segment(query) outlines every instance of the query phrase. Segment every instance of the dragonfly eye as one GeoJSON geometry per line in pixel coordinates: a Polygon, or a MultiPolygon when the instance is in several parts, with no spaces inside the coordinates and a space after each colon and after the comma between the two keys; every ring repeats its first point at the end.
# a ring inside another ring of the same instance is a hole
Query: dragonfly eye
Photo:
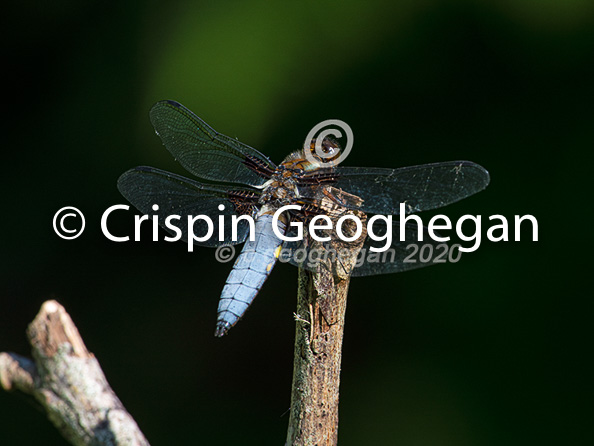
{"type": "MultiPolygon", "coordinates": [[[[331,158],[340,154],[341,148],[338,142],[334,139],[330,137],[325,137],[321,144],[321,152],[325,155],[324,158],[325,159],[331,158]]],[[[314,155],[316,155],[316,140],[312,139],[311,145],[311,149],[314,155]]]]}

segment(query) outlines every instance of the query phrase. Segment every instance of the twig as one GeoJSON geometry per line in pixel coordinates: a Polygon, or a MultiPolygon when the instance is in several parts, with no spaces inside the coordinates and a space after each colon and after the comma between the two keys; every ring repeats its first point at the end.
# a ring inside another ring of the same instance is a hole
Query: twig
{"type": "Polygon", "coordinates": [[[77,446],[95,446],[112,445],[149,446],[148,442],[129,413],[125,409],[109,385],[97,360],[86,348],[71,318],[62,306],[53,299],[43,304],[39,313],[29,326],[27,334],[32,347],[33,361],[13,353],[0,353],[0,384],[6,390],[18,390],[34,396],[42,405],[46,411],[50,420],[69,442],[77,446]]]}
{"type": "MultiPolygon", "coordinates": [[[[339,392],[342,345],[347,297],[351,272],[366,236],[364,229],[361,236],[355,241],[343,246],[349,252],[349,256],[342,255],[339,262],[319,266],[317,273],[299,269],[297,314],[303,317],[309,314],[309,321],[297,320],[294,356],[294,365],[290,416],[286,442],[286,446],[333,446],[337,444],[338,434],[338,414],[339,392]]],[[[341,199],[356,200],[359,206],[363,201],[351,195],[334,191],[341,199]]],[[[352,211],[361,221],[365,229],[366,217],[362,212],[352,211]]]]}

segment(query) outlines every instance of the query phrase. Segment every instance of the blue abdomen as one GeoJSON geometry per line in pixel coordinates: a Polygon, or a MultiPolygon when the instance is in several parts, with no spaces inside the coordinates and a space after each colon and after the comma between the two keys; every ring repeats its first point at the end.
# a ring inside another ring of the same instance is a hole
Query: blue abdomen
{"type": "MultiPolygon", "coordinates": [[[[223,336],[243,315],[261,288],[276,263],[283,240],[276,236],[272,228],[273,215],[267,213],[258,216],[255,223],[255,236],[253,242],[248,238],[226,282],[221,295],[218,308],[218,315],[215,336],[223,336]]],[[[286,224],[279,218],[278,225],[279,232],[284,234],[286,230],[286,224]]]]}

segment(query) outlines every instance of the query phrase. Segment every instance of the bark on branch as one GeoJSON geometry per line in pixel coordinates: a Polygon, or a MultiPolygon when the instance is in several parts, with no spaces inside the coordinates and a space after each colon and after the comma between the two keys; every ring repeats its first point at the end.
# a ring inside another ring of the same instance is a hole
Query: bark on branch
{"type": "MultiPolygon", "coordinates": [[[[361,221],[363,231],[356,241],[339,245],[335,243],[331,250],[338,252],[338,260],[322,262],[315,273],[299,268],[296,335],[295,340],[293,378],[290,415],[286,446],[333,446],[337,444],[338,434],[338,414],[339,392],[342,346],[346,306],[350,275],[367,234],[365,229],[366,215],[359,211],[345,212],[355,216],[361,221]]],[[[330,194],[359,207],[363,201],[357,197],[335,189],[330,194]]],[[[355,227],[347,228],[343,225],[346,236],[354,236],[355,227]]],[[[328,252],[328,248],[319,246],[320,252],[328,252]]]]}
{"type": "Polygon", "coordinates": [[[0,385],[6,390],[18,390],[34,396],[42,405],[46,411],[50,420],[69,442],[77,446],[131,445],[148,446],[149,444],[133,419],[110,387],[96,358],[88,351],[71,318],[62,306],[53,299],[43,304],[39,313],[26,331],[32,347],[33,360],[11,353],[0,353],[0,385]]]}

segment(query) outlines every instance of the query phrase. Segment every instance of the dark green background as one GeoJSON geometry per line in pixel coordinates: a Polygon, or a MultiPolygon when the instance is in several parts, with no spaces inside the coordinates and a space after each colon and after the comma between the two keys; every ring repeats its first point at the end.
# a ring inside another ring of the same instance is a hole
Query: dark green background
{"type": "MultiPolygon", "coordinates": [[[[345,165],[394,167],[467,158],[488,168],[492,179],[488,190],[443,210],[453,219],[465,214],[535,215],[539,223],[539,242],[531,242],[528,230],[520,242],[482,243],[481,248],[458,263],[393,275],[352,280],[345,335],[341,390],[340,444],[472,445],[580,444],[591,419],[592,305],[590,287],[590,170],[594,137],[594,4],[590,1],[344,1],[331,6],[317,2],[181,2],[23,2],[18,10],[3,12],[2,225],[0,284],[0,350],[29,354],[24,330],[44,300],[53,296],[66,306],[118,395],[153,444],[284,444],[290,398],[297,270],[279,264],[244,319],[222,340],[213,337],[218,297],[231,266],[215,262],[213,249],[198,249],[189,255],[182,243],[109,243],[99,229],[100,216],[108,206],[125,202],[116,189],[117,176],[136,164],[183,172],[156,137],[147,117],[150,106],[162,98],[179,100],[220,131],[256,147],[277,162],[300,145],[310,128],[321,120],[338,117],[352,125],[356,145],[345,165]],[[67,204],[82,209],[88,222],[86,232],[73,242],[60,239],[52,232],[52,214],[67,204]]],[[[0,392],[0,445],[65,444],[44,416],[19,395],[0,392]]],[[[131,231],[133,210],[113,218],[113,232],[131,231]]]]}

